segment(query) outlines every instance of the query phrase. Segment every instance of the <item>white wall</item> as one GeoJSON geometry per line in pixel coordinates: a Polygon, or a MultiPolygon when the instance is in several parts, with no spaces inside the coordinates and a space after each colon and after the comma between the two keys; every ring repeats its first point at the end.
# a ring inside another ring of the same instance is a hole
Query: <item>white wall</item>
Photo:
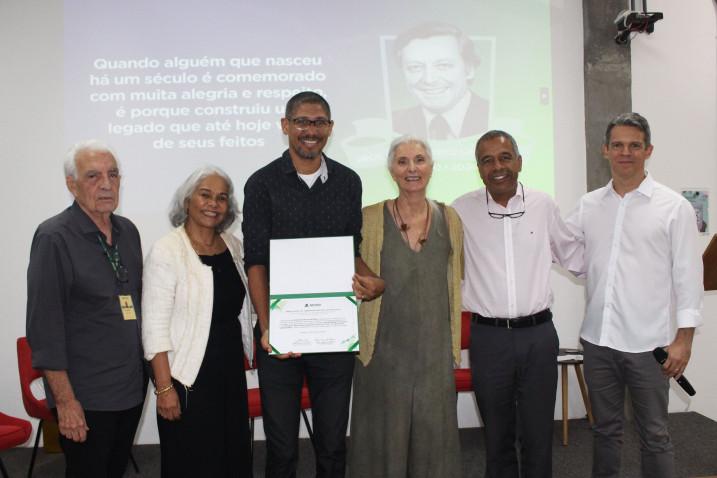
{"type": "Polygon", "coordinates": [[[3,232],[0,236],[0,300],[3,305],[0,317],[0,411],[14,416],[25,417],[20,394],[15,343],[16,338],[25,335],[25,318],[26,273],[30,244],[35,227],[45,218],[57,213],[70,200],[62,187],[62,173],[58,153],[66,149],[62,136],[62,2],[18,1],[0,1],[0,158],[4,178],[0,189],[0,222],[3,232]]]}
{"type": "MultiPolygon", "coordinates": [[[[717,232],[717,92],[717,31],[716,8],[714,0],[695,0],[688,2],[677,2],[666,0],[650,0],[649,10],[663,12],[665,18],[656,24],[653,35],[640,35],[632,41],[633,110],[642,114],[650,121],[654,151],[647,167],[657,180],[678,191],[685,189],[709,190],[711,195],[709,220],[712,234],[717,232]]],[[[704,324],[695,339],[692,358],[685,374],[697,390],[697,395],[690,400],[681,394],[671,393],[670,411],[692,410],[717,420],[717,376],[715,372],[714,348],[717,343],[717,292],[709,292],[704,296],[704,324]]],[[[700,243],[705,248],[710,237],[703,236],[700,243]]]]}

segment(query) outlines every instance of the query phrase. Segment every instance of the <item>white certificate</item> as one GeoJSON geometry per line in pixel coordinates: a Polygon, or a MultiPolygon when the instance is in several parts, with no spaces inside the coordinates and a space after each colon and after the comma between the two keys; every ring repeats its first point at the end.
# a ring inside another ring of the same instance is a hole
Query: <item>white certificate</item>
{"type": "Polygon", "coordinates": [[[354,259],[353,236],[292,239],[278,239],[270,241],[270,308],[269,339],[273,354],[288,353],[355,352],[359,351],[357,304],[352,288],[352,277],[354,273],[354,259]]]}

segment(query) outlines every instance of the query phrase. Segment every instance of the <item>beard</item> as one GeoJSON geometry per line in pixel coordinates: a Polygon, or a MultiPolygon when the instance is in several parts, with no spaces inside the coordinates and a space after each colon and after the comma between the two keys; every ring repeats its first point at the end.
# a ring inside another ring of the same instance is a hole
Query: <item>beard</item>
{"type": "Polygon", "coordinates": [[[299,140],[296,145],[296,152],[299,157],[303,159],[309,160],[313,160],[321,155],[321,149],[316,151],[312,151],[303,147],[301,141],[308,140],[314,140],[320,142],[322,138],[315,136],[309,136],[305,136],[299,137],[299,140]]]}

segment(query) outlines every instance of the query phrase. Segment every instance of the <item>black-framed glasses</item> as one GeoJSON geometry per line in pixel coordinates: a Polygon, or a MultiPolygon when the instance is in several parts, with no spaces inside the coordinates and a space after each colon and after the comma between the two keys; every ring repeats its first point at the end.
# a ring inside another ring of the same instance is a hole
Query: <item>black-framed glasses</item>
{"type": "Polygon", "coordinates": [[[299,130],[305,130],[312,126],[320,130],[328,128],[334,122],[326,118],[320,118],[312,120],[308,118],[304,117],[299,117],[297,118],[291,118],[290,120],[295,127],[299,130]]]}
{"type": "Polygon", "coordinates": [[[521,188],[521,195],[523,203],[523,210],[521,211],[510,213],[499,213],[491,212],[489,208],[488,191],[486,187],[486,204],[488,215],[492,218],[499,219],[508,218],[512,219],[522,217],[525,213],[525,196],[524,189],[522,183],[519,183],[521,188]]]}

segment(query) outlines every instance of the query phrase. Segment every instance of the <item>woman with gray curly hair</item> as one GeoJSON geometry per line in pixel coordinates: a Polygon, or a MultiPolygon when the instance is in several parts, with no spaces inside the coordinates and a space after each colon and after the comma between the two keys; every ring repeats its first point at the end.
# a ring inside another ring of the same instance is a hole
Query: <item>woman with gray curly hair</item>
{"type": "Polygon", "coordinates": [[[243,254],[240,240],[226,231],[239,214],[231,180],[219,167],[209,166],[194,171],[175,193],[169,217],[175,229],[154,244],[144,264],[142,306],[143,314],[142,335],[145,358],[151,362],[154,378],[163,477],[226,476],[252,477],[252,469],[244,355],[251,361],[253,352],[252,332],[254,315],[247,291],[247,282],[242,261],[243,254]]]}

